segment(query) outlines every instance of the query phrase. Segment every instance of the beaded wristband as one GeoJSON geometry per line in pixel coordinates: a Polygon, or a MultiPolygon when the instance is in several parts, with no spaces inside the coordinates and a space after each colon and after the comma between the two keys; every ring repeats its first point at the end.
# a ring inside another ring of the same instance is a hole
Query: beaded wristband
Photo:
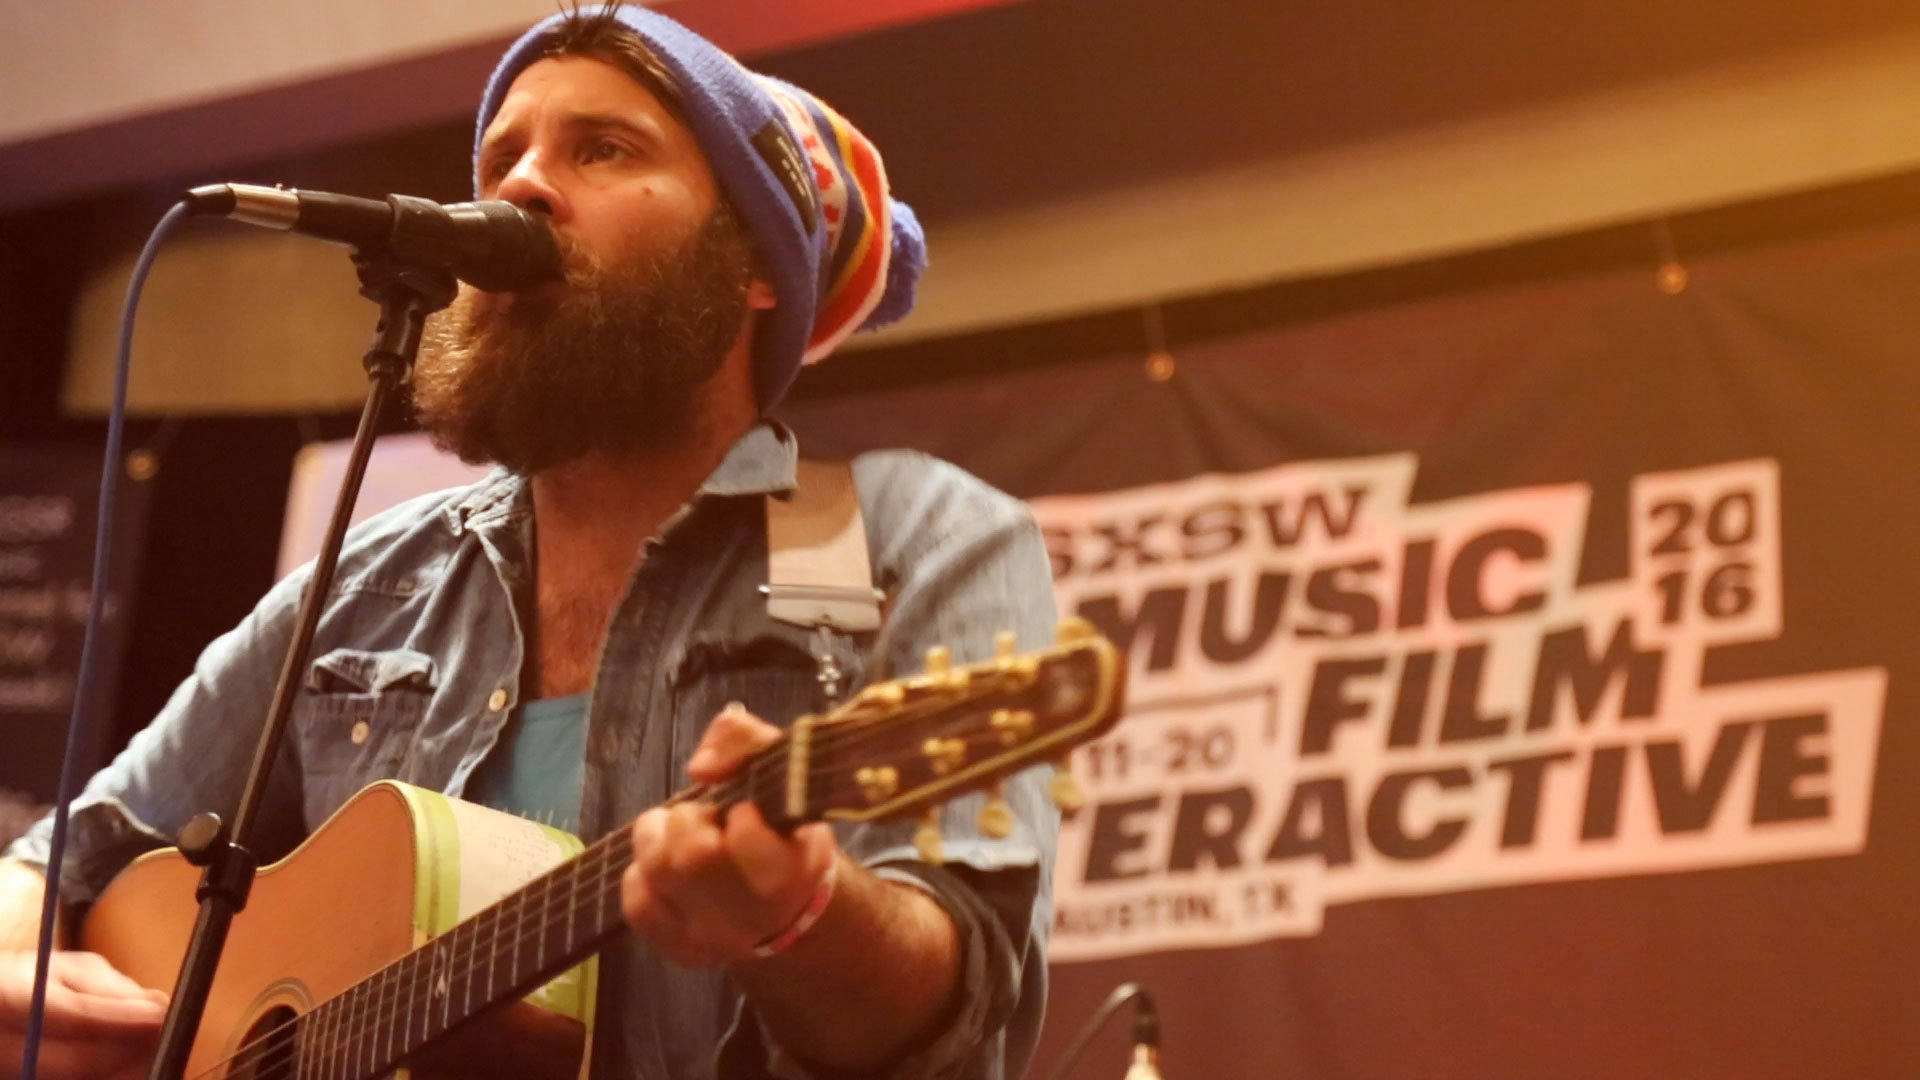
{"type": "Polygon", "coordinates": [[[838,859],[829,866],[814,894],[806,906],[786,929],[755,946],[752,951],[752,956],[757,959],[763,959],[776,955],[789,947],[816,924],[826,909],[833,895],[837,873],[838,859]]]}

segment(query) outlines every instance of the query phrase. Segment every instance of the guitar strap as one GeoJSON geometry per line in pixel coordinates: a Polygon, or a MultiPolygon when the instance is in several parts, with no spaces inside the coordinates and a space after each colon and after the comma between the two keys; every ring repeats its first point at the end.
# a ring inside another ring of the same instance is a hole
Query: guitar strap
{"type": "Polygon", "coordinates": [[[881,624],[884,593],[875,587],[862,514],[849,461],[797,461],[795,489],[789,494],[767,496],[768,583],[762,587],[770,618],[813,631],[813,651],[824,707],[837,702],[843,690],[844,675],[832,654],[832,635],[877,631],[881,624]]]}

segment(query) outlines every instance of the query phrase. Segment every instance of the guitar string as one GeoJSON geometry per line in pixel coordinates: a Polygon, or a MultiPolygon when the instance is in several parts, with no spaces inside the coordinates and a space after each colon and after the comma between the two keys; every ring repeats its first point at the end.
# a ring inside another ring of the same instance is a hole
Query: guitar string
{"type": "MultiPolygon", "coordinates": [[[[738,774],[717,785],[703,785],[681,790],[661,805],[671,806],[705,796],[718,796],[708,800],[720,804],[744,801],[758,802],[758,796],[780,796],[790,755],[772,752],[790,747],[790,742],[784,739],[748,761],[745,775],[738,774]],[[768,772],[780,772],[771,791],[759,783],[768,772]]],[[[809,751],[826,751],[840,744],[867,737],[897,737],[900,733],[895,725],[906,719],[927,720],[927,715],[917,717],[894,716],[883,729],[856,721],[833,723],[816,730],[809,742],[809,751]]],[[[279,1036],[296,1039],[299,1033],[293,1030],[303,1017],[316,1015],[327,1003],[323,1004],[262,1034],[236,1050],[233,1055],[192,1079],[197,1080],[211,1076],[249,1056],[257,1058],[280,1048],[264,1045],[279,1036]]],[[[517,896],[545,883],[548,893],[557,869],[534,879],[517,891],[448,931],[443,937],[451,939],[461,926],[477,923],[490,912],[517,896]]],[[[404,957],[364,978],[328,1000],[337,1002],[351,994],[366,995],[366,989],[382,977],[395,978],[388,973],[407,961],[404,957]]],[[[346,1025],[349,1042],[357,1043],[364,1033],[377,1025],[379,1017],[367,1016],[358,1021],[349,1019],[346,1025]]],[[[812,778],[832,782],[851,774],[856,776],[864,766],[843,766],[809,774],[812,778]]],[[[579,863],[584,857],[626,831],[622,829],[584,848],[580,855],[562,864],[562,868],[579,863]]],[[[528,940],[543,939],[550,927],[541,925],[531,934],[517,936],[509,945],[516,958],[520,947],[528,940]]],[[[466,953],[446,958],[447,967],[468,962],[480,954],[477,943],[466,953]]],[[[569,903],[570,910],[577,910],[578,890],[585,880],[575,872],[569,903]]],[[[970,751],[975,749],[968,732],[948,732],[948,737],[960,737],[970,751]]],[[[601,879],[595,886],[604,887],[610,880],[611,865],[598,875],[601,879]]],[[[501,954],[497,938],[488,955],[491,960],[501,954]]],[[[934,703],[936,708],[951,707],[952,703],[934,703]]],[[[618,865],[619,872],[624,874],[627,863],[618,865]]],[[[858,794],[865,795],[865,786],[859,786],[858,794]]],[[[998,741],[998,733],[992,733],[991,738],[998,741]]],[[[340,1034],[336,1026],[335,1039],[340,1034]]]]}

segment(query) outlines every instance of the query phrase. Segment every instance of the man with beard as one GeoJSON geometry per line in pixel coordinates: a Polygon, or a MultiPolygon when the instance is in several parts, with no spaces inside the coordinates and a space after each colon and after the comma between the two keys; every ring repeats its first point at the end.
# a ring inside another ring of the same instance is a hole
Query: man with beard
{"type": "MultiPolygon", "coordinates": [[[[550,18],[510,48],[487,88],[479,115],[475,164],[478,195],[509,200],[548,219],[566,252],[566,282],[510,296],[466,292],[433,324],[413,386],[419,421],[447,449],[503,467],[474,487],[419,498],[358,527],[348,541],[263,815],[262,855],[278,856],[368,782],[389,776],[597,834],[634,820],[621,909],[636,933],[604,952],[593,1074],[603,1077],[1010,1077],[1023,1073],[1040,1021],[1055,818],[1036,774],[1008,784],[1013,835],[990,841],[973,824],[979,796],[947,808],[940,861],[914,860],[910,824],[775,832],[752,806],[658,805],[680,786],[727,776],[782,723],[867,679],[916,670],[926,647],[946,643],[961,661],[988,656],[996,630],[1037,646],[1052,634],[1051,588],[1039,535],[1018,503],[939,461],[899,452],[862,455],[851,471],[886,620],[874,631],[795,626],[769,615],[769,504],[794,498],[800,468],[792,434],[764,417],[798,371],[856,329],[905,314],[923,256],[916,222],[889,197],[879,157],[851,125],[803,91],[751,73],[679,25],[641,8],[550,18]]],[[[192,813],[234,805],[306,573],[280,583],[244,623],[212,645],[159,717],[74,803],[66,897],[87,900],[133,855],[173,835],[192,813]]],[[[138,1075],[161,1013],[156,997],[85,954],[64,953],[55,968],[43,1077],[138,1075]]],[[[0,949],[29,949],[49,837],[44,822],[0,862],[0,949]]],[[[0,1077],[17,1061],[31,957],[0,954],[0,1077]]]]}

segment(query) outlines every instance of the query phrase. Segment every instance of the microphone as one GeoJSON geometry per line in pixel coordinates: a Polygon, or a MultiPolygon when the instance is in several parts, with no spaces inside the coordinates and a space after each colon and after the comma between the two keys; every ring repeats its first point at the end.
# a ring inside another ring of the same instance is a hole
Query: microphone
{"type": "Polygon", "coordinates": [[[407,264],[443,269],[487,292],[512,292],[563,278],[560,249],[546,223],[505,201],[490,200],[444,205],[413,196],[393,195],[377,200],[329,193],[241,184],[214,184],[191,189],[184,199],[194,213],[221,215],[259,226],[288,230],[354,246],[364,256],[382,256],[407,264]]]}
{"type": "Polygon", "coordinates": [[[1135,1007],[1133,1023],[1134,1058],[1123,1080],[1163,1080],[1158,1064],[1160,1039],[1160,1026],[1152,995],[1143,987],[1138,987],[1134,995],[1135,1007]]]}

